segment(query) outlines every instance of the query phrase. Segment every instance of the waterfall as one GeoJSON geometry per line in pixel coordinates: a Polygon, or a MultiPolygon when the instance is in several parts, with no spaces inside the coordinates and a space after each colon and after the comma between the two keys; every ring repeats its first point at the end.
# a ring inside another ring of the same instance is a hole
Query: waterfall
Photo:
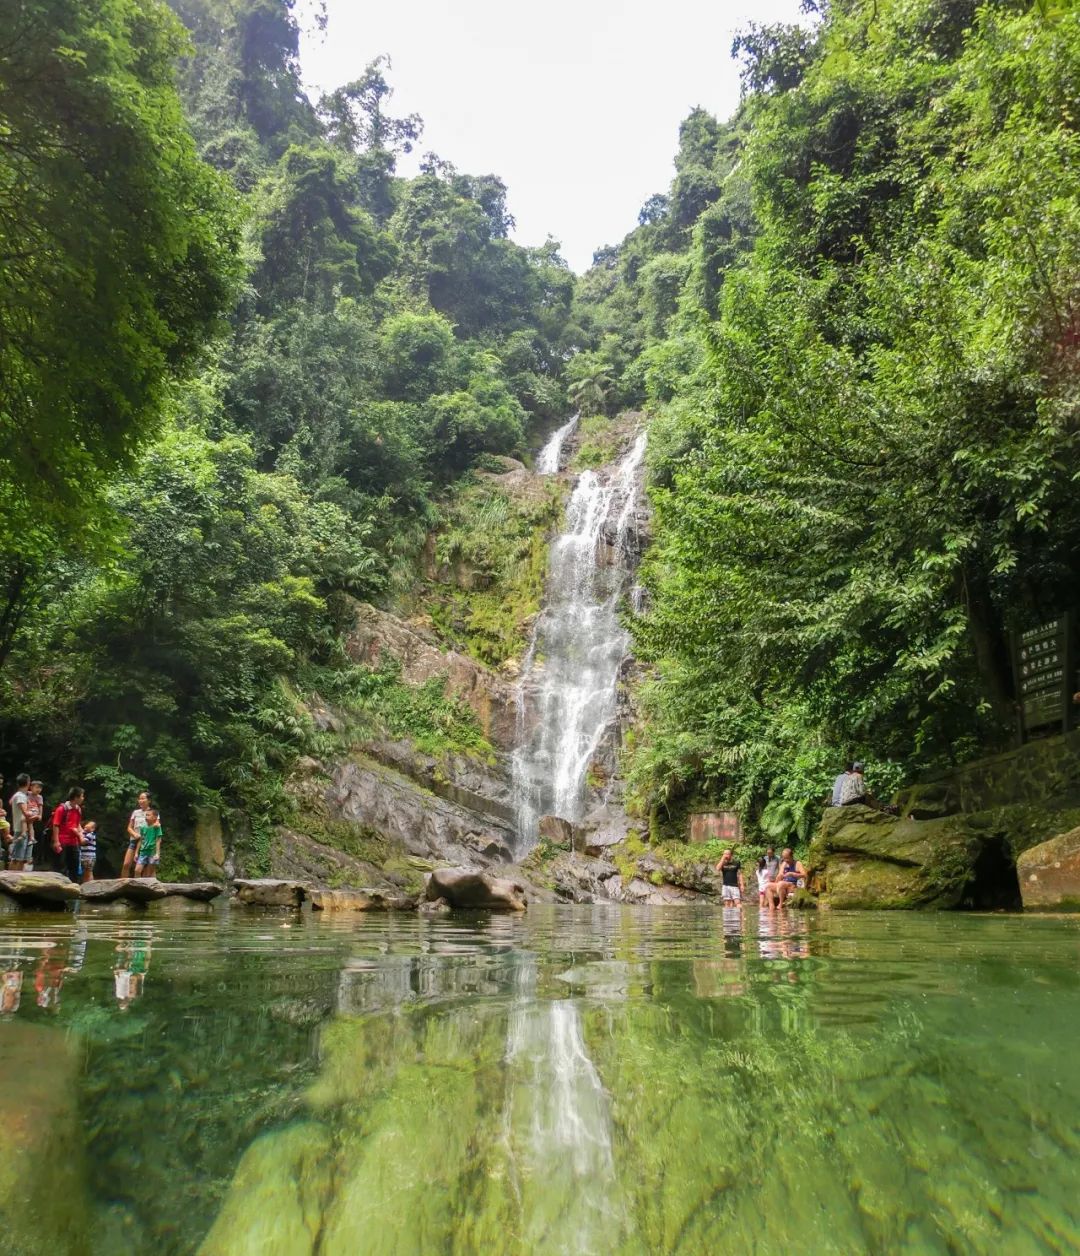
{"type": "Polygon", "coordinates": [[[575,414],[553,434],[543,447],[537,456],[535,467],[537,474],[548,475],[555,474],[559,471],[562,451],[565,441],[577,424],[579,416],[575,414]]]}
{"type": "MultiPolygon", "coordinates": [[[[619,604],[631,585],[625,546],[635,522],[639,495],[639,473],[647,441],[642,432],[622,459],[609,471],[584,470],[577,480],[567,510],[565,531],[552,543],[544,609],[536,623],[518,687],[519,737],[513,765],[520,842],[527,848],[535,842],[538,816],[552,813],[577,822],[584,814],[587,774],[616,713],[618,671],[628,649],[628,636],[619,621],[619,604]]],[[[570,424],[556,432],[538,458],[537,466],[555,466],[570,424]]]]}

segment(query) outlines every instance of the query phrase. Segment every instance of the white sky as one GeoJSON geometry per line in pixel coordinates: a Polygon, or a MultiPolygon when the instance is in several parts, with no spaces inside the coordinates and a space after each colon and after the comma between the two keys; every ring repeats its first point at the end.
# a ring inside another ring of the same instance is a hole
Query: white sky
{"type": "MultiPolygon", "coordinates": [[[[519,242],[538,245],[549,233],[562,243],[562,253],[577,272],[589,266],[594,248],[619,241],[636,224],[638,210],[651,193],[668,191],[680,120],[697,104],[724,119],[734,111],[739,97],[738,66],[729,56],[733,34],[749,22],[793,21],[798,19],[798,0],[550,0],[541,6],[491,0],[411,0],[407,3],[364,5],[355,0],[327,0],[329,23],[325,36],[313,31],[303,40],[302,63],[308,91],[330,90],[361,75],[366,64],[381,52],[391,55],[392,114],[420,113],[426,125],[418,153],[433,150],[465,174],[497,173],[507,184],[519,242]]],[[[398,166],[402,174],[414,171],[411,157],[398,166]]]]}

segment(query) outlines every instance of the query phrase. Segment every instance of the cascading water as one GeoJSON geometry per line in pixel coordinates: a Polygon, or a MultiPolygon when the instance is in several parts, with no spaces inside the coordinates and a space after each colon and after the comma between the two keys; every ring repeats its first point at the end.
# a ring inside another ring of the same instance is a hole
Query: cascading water
{"type": "Polygon", "coordinates": [[[537,457],[535,469],[537,473],[545,475],[555,474],[559,471],[563,446],[567,438],[576,426],[579,416],[575,414],[553,434],[543,447],[537,457]]]}
{"type": "Polygon", "coordinates": [[[615,1172],[609,1099],[585,1045],[580,1014],[574,1001],[521,1000],[511,1013],[506,1052],[509,1085],[505,1121],[512,1178],[521,1213],[526,1250],[584,1256],[614,1251],[627,1224],[627,1213],[615,1172]]]}
{"type": "MultiPolygon", "coordinates": [[[[514,765],[519,841],[524,849],[535,843],[539,816],[552,813],[573,821],[582,819],[588,770],[616,713],[618,671],[628,649],[628,637],[618,618],[619,603],[629,589],[631,577],[625,554],[635,522],[646,437],[642,432],[614,469],[606,474],[588,470],[580,474],[568,505],[565,531],[552,544],[544,610],[538,619],[524,664],[519,689],[519,739],[514,765]]],[[[570,424],[556,432],[538,458],[537,466],[555,471],[570,424]]]]}

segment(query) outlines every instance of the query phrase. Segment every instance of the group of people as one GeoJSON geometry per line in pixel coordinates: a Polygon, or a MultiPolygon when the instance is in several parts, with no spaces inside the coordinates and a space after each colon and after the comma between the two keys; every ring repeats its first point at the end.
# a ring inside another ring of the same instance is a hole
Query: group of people
{"type": "MultiPolygon", "coordinates": [[[[759,906],[771,909],[783,909],[794,891],[806,885],[807,872],[801,861],[796,859],[791,848],[783,848],[780,858],[776,857],[774,848],[770,846],[759,860],[755,869],[759,906]]],[[[741,905],[745,891],[745,884],[741,863],[731,848],[723,852],[714,868],[721,878],[721,896],[723,905],[741,905]]]]}
{"type": "MultiPolygon", "coordinates": [[[[10,817],[2,799],[3,778],[0,776],[0,839],[3,845],[3,857],[8,871],[31,871],[35,865],[36,849],[44,832],[61,871],[71,880],[80,883],[92,881],[97,860],[97,821],[84,818],[85,790],[80,786],[73,787],[65,800],[55,807],[47,824],[42,782],[31,779],[29,773],[21,773],[16,780],[16,787],[8,802],[10,817]]],[[[139,794],[137,805],[129,817],[127,828],[127,843],[120,877],[155,877],[160,863],[162,838],[160,816],[146,791],[139,794]]]]}

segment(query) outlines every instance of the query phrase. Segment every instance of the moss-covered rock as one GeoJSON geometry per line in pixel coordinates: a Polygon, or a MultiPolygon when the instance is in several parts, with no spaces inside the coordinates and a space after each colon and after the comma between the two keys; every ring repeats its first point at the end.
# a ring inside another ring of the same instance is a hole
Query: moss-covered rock
{"type": "Polygon", "coordinates": [[[828,809],[811,846],[810,863],[815,888],[824,891],[828,904],[836,908],[937,909],[1015,907],[1020,903],[1012,852],[1002,831],[984,816],[952,816],[925,821],[889,816],[866,806],[828,809]]]}
{"type": "Polygon", "coordinates": [[[330,1132],[318,1122],[307,1120],[259,1137],[243,1156],[223,1207],[200,1249],[200,1256],[305,1256],[316,1251],[333,1180],[332,1138],[330,1132]]]}

